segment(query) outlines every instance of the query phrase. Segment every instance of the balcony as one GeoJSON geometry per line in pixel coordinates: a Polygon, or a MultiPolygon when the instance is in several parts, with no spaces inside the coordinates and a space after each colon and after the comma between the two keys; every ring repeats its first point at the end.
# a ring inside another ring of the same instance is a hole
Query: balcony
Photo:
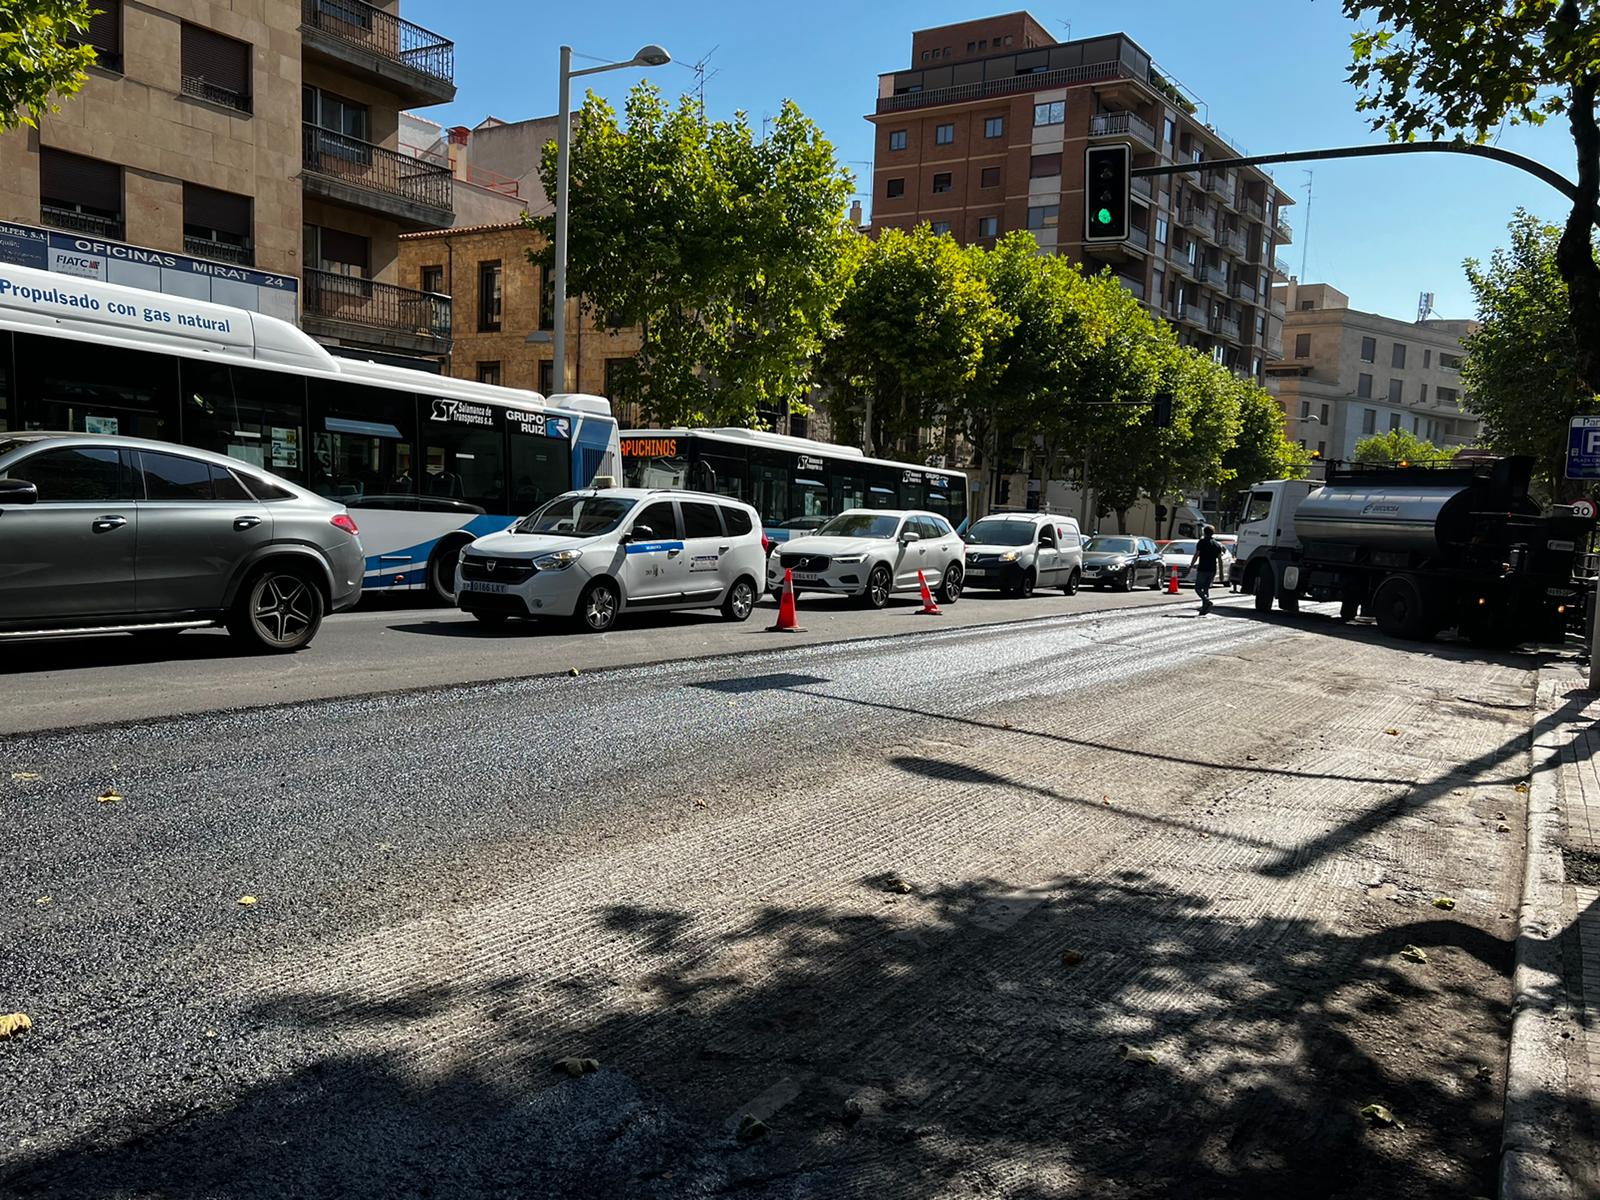
{"type": "Polygon", "coordinates": [[[1207,263],[1200,266],[1198,277],[1200,282],[1208,283],[1219,290],[1225,290],[1227,283],[1228,275],[1226,263],[1207,263]]]}
{"type": "Polygon", "coordinates": [[[301,33],[304,50],[400,97],[402,105],[411,106],[445,103],[455,99],[453,42],[362,0],[302,0],[301,33]]]}
{"type": "Polygon", "coordinates": [[[1185,322],[1202,329],[1206,327],[1206,318],[1199,307],[1192,305],[1173,302],[1168,309],[1171,320],[1185,322]]]}
{"type": "Polygon", "coordinates": [[[302,324],[309,333],[338,338],[345,342],[423,354],[444,354],[451,345],[451,301],[448,297],[363,278],[312,269],[304,271],[302,324]]]}
{"type": "Polygon", "coordinates": [[[979,101],[995,97],[1088,83],[1111,83],[1124,80],[1150,85],[1147,75],[1138,73],[1123,63],[1114,61],[1065,68],[1031,74],[957,85],[944,88],[878,97],[875,113],[886,114],[921,108],[979,101]]]}
{"type": "Polygon", "coordinates": [[[1237,208],[1249,218],[1255,221],[1266,221],[1265,209],[1261,202],[1245,197],[1239,201],[1237,208]]]}
{"type": "Polygon", "coordinates": [[[1208,328],[1211,333],[1222,337],[1235,343],[1242,341],[1240,320],[1217,313],[1208,320],[1208,328]]]}
{"type": "Polygon", "coordinates": [[[1269,359],[1276,360],[1281,360],[1283,356],[1283,344],[1281,336],[1269,336],[1263,346],[1264,355],[1269,359]]]}
{"type": "Polygon", "coordinates": [[[124,236],[123,218],[102,215],[50,204],[41,203],[41,223],[49,227],[77,233],[83,233],[111,240],[121,240],[124,236]]]}
{"type": "Polygon", "coordinates": [[[1229,291],[1230,296],[1250,304],[1255,304],[1257,299],[1257,290],[1245,275],[1236,273],[1232,281],[1229,291]]]}
{"type": "Polygon", "coordinates": [[[1130,137],[1152,150],[1159,149],[1156,132],[1150,124],[1133,112],[1122,111],[1098,114],[1091,118],[1089,136],[1093,138],[1130,137]]]}
{"type": "Polygon", "coordinates": [[[1131,179],[1131,186],[1132,194],[1136,197],[1141,197],[1148,202],[1153,199],[1153,184],[1149,177],[1136,176],[1131,179]]]}
{"type": "Polygon", "coordinates": [[[1228,171],[1202,171],[1201,176],[1201,186],[1209,193],[1227,201],[1231,204],[1233,199],[1233,176],[1228,171]]]}
{"type": "Polygon", "coordinates": [[[303,127],[303,180],[306,193],[344,206],[382,213],[413,229],[447,228],[452,222],[452,177],[447,167],[308,124],[303,127]]]}
{"type": "Polygon", "coordinates": [[[189,255],[205,259],[251,267],[254,263],[253,249],[247,246],[224,242],[213,239],[184,235],[184,252],[189,255]]]}
{"type": "Polygon", "coordinates": [[[1270,307],[1271,315],[1278,320],[1281,321],[1286,318],[1286,302],[1279,300],[1272,300],[1270,307]]]}
{"type": "Polygon", "coordinates": [[[1277,240],[1281,244],[1293,242],[1292,225],[1280,216],[1275,223],[1274,230],[1277,240]]]}
{"type": "Polygon", "coordinates": [[[202,77],[183,75],[181,79],[182,94],[247,114],[252,112],[252,99],[250,95],[212,84],[202,77]]]}
{"type": "Polygon", "coordinates": [[[1180,222],[1192,232],[1210,241],[1214,234],[1214,218],[1212,212],[1186,204],[1181,211],[1180,222]]]}
{"type": "Polygon", "coordinates": [[[1136,298],[1142,301],[1146,295],[1146,286],[1143,280],[1119,274],[1117,278],[1122,287],[1128,291],[1136,298]]]}

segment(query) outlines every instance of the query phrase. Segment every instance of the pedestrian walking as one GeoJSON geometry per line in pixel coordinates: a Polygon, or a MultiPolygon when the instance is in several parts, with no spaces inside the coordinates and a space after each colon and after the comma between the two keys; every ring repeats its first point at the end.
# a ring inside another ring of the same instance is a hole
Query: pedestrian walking
{"type": "Polygon", "coordinates": [[[1214,607],[1209,597],[1212,584],[1223,553],[1221,545],[1215,540],[1213,527],[1207,525],[1203,529],[1189,567],[1194,571],[1196,593],[1201,602],[1200,611],[1202,615],[1209,612],[1214,607]]]}

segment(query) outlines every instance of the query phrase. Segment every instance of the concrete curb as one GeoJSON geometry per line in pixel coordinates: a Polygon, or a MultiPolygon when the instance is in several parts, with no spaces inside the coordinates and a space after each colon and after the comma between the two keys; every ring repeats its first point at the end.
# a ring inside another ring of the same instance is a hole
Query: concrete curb
{"type": "MultiPolygon", "coordinates": [[[[1557,938],[1561,928],[1561,888],[1565,877],[1558,845],[1562,726],[1553,726],[1535,735],[1531,748],[1533,763],[1528,799],[1523,891],[1519,909],[1513,987],[1513,1010],[1507,1068],[1500,1175],[1500,1200],[1569,1200],[1578,1194],[1555,1152],[1564,1122],[1567,1086],[1566,1057],[1572,1021],[1565,996],[1557,938]]],[[[1559,706],[1546,704],[1546,684],[1556,682],[1550,673],[1541,673],[1535,719],[1559,706]]]]}

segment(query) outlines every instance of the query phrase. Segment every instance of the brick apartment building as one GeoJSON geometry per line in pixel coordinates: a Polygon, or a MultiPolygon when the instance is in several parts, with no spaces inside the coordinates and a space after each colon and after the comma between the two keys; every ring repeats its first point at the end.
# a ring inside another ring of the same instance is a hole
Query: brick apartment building
{"type": "Polygon", "coordinates": [[[98,59],[83,90],[38,124],[0,137],[0,259],[249,308],[295,321],[335,352],[434,368],[451,343],[449,303],[399,284],[399,234],[453,223],[449,168],[400,152],[401,108],[446,103],[455,96],[453,42],[399,17],[397,0],[98,0],[88,39],[98,59]]]}
{"type": "Polygon", "coordinates": [[[909,227],[925,222],[967,244],[990,245],[1009,230],[1029,229],[1044,250],[1069,255],[1094,270],[1110,266],[1126,287],[1175,327],[1179,338],[1238,372],[1264,381],[1264,363],[1280,354],[1283,310],[1271,296],[1274,248],[1291,240],[1282,209],[1293,202],[1263,171],[1247,168],[1134,180],[1130,237],[1115,245],[1084,246],[1084,150],[1100,141],[1130,143],[1135,167],[1239,157],[1242,151],[1194,115],[1198,108],[1136,42],[1120,33],[1059,43],[1030,13],[1019,12],[914,32],[910,67],[880,75],[876,110],[866,118],[876,126],[872,228],[909,227]]]}

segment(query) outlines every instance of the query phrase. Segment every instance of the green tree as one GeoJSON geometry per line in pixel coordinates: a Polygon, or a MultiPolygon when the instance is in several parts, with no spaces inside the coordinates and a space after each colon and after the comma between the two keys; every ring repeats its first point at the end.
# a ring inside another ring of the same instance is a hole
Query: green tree
{"type": "MultiPolygon", "coordinates": [[[[608,103],[591,93],[577,115],[571,149],[568,289],[615,326],[641,325],[644,346],[621,383],[651,417],[664,422],[754,424],[759,412],[802,410],[812,382],[813,365],[848,277],[851,241],[844,214],[852,183],[837,161],[832,146],[791,101],[784,103],[766,135],[758,139],[743,112],[730,121],[708,121],[699,103],[688,95],[671,108],[653,85],[641,84],[629,93],[624,127],[608,103]]],[[[545,150],[540,171],[548,194],[556,191],[556,150],[553,142],[545,150]]],[[[532,222],[549,239],[553,234],[553,216],[532,222]]]]}
{"type": "Polygon", "coordinates": [[[1306,450],[1288,439],[1285,430],[1285,415],[1281,406],[1273,396],[1251,381],[1238,381],[1240,404],[1240,424],[1238,436],[1223,458],[1225,477],[1222,483],[1246,486],[1261,480],[1304,478],[1309,472],[1311,458],[1306,450]]]}
{"type": "Polygon", "coordinates": [[[0,4],[0,133],[22,126],[36,126],[39,114],[56,110],[55,97],[68,97],[79,91],[86,79],[86,68],[96,60],[93,48],[79,43],[96,11],[89,0],[7,0],[0,4]]]}
{"type": "Polygon", "coordinates": [[[1600,122],[1596,113],[1600,88],[1600,5],[1590,0],[1343,0],[1343,12],[1353,20],[1376,19],[1353,37],[1350,81],[1363,90],[1357,108],[1374,114],[1373,128],[1386,128],[1392,140],[1452,136],[1483,144],[1505,123],[1541,124],[1551,116],[1565,115],[1576,152],[1577,194],[1556,249],[1555,264],[1565,283],[1576,341],[1577,374],[1591,392],[1600,391],[1600,266],[1593,253],[1592,228],[1600,199],[1600,122]]]}
{"type": "Polygon", "coordinates": [[[1014,325],[1014,319],[998,309],[972,255],[946,235],[934,235],[926,224],[908,232],[888,228],[876,240],[860,242],[850,282],[835,316],[835,328],[824,349],[820,375],[830,388],[829,411],[839,437],[887,456],[916,459],[923,450],[923,430],[948,426],[965,411],[965,398],[985,358],[1014,325]]]}
{"type": "Polygon", "coordinates": [[[1531,455],[1539,462],[1539,476],[1554,500],[1571,490],[1564,477],[1567,430],[1572,416],[1597,411],[1596,399],[1578,373],[1578,344],[1565,284],[1557,262],[1561,231],[1520,210],[1510,226],[1511,246],[1495,251],[1487,266],[1468,259],[1465,269],[1476,299],[1481,328],[1467,339],[1463,376],[1466,408],[1483,419],[1483,441],[1498,453],[1531,455]]]}
{"type": "Polygon", "coordinates": [[[1371,436],[1357,442],[1354,449],[1354,457],[1357,462],[1426,464],[1448,462],[1454,457],[1454,452],[1431,443],[1401,429],[1394,429],[1384,433],[1371,436]]]}

